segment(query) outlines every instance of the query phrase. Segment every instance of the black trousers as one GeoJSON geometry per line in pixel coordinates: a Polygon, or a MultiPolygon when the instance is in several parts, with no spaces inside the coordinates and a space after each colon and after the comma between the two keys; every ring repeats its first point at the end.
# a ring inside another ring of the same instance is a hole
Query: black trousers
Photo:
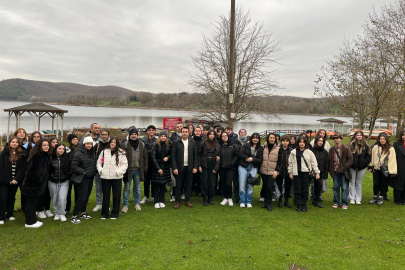
{"type": "Polygon", "coordinates": [[[300,172],[298,175],[293,177],[294,187],[294,194],[297,206],[298,205],[306,205],[309,198],[309,190],[310,180],[309,173],[307,172],[300,172]]]}
{"type": "Polygon", "coordinates": [[[322,190],[323,184],[323,179],[319,178],[320,179],[315,179],[314,188],[314,201],[319,201],[321,197],[322,190]]]}
{"type": "Polygon", "coordinates": [[[66,212],[70,212],[72,203],[72,188],[73,186],[74,194],[74,200],[76,204],[76,202],[78,197],[77,190],[77,186],[73,185],[70,182],[69,184],[69,188],[67,198],[66,208],[66,212]]]}
{"type": "Polygon", "coordinates": [[[109,213],[110,199],[111,191],[112,189],[113,201],[113,207],[111,213],[111,217],[114,218],[118,218],[119,214],[121,198],[122,179],[118,179],[110,180],[112,179],[105,180],[107,179],[101,179],[102,187],[102,192],[103,196],[102,207],[101,217],[107,218],[109,217],[109,213]]]}
{"type": "Polygon", "coordinates": [[[144,196],[149,199],[150,189],[152,190],[152,197],[154,197],[154,191],[153,187],[154,185],[152,181],[153,173],[153,163],[149,162],[148,165],[148,169],[145,175],[144,182],[144,196]]]}
{"type": "Polygon", "coordinates": [[[207,159],[207,168],[202,168],[201,190],[202,197],[207,197],[211,199],[215,196],[216,184],[216,174],[213,173],[215,162],[213,159],[207,159]]]}
{"type": "Polygon", "coordinates": [[[1,183],[0,186],[0,220],[4,220],[3,221],[7,218],[13,217],[14,216],[15,196],[18,189],[18,185],[13,185],[1,183]]]}
{"type": "Polygon", "coordinates": [[[184,182],[185,188],[185,201],[187,202],[190,200],[193,177],[193,173],[192,171],[188,171],[188,166],[184,166],[186,167],[183,167],[183,172],[182,172],[177,175],[175,175],[176,181],[176,185],[175,194],[176,202],[180,202],[182,193],[182,189],[181,188],[184,182]]]}
{"type": "Polygon", "coordinates": [[[22,194],[21,189],[21,185],[19,185],[21,197],[21,209],[24,213],[25,212],[25,208],[27,201],[26,195],[22,194]]]}
{"type": "Polygon", "coordinates": [[[393,193],[394,197],[394,203],[405,203],[405,188],[403,191],[395,189],[394,189],[393,193]]]}
{"type": "Polygon", "coordinates": [[[163,184],[153,183],[154,193],[154,203],[165,203],[165,185],[167,184],[163,184]]]}
{"type": "Polygon", "coordinates": [[[261,174],[263,182],[262,188],[261,197],[265,198],[265,203],[267,204],[271,204],[272,202],[273,195],[274,191],[274,186],[276,179],[273,178],[273,175],[269,175],[261,174]]]}
{"type": "Polygon", "coordinates": [[[50,210],[50,205],[51,201],[50,192],[47,183],[45,191],[40,197],[38,202],[36,211],[39,212],[43,211],[50,210]]]}
{"type": "Polygon", "coordinates": [[[77,187],[78,195],[77,200],[75,204],[75,206],[73,210],[73,216],[77,216],[81,212],[85,213],[86,211],[86,206],[88,202],[89,197],[92,191],[93,185],[93,179],[83,178],[82,185],[78,186],[77,187]]]}
{"type": "Polygon", "coordinates": [[[283,181],[284,183],[284,198],[286,199],[290,198],[290,192],[292,185],[292,181],[289,177],[289,176],[284,177],[280,175],[278,175],[276,179],[277,186],[281,194],[280,199],[283,197],[283,181]]]}
{"type": "Polygon", "coordinates": [[[375,171],[373,174],[373,188],[374,196],[387,196],[387,190],[388,178],[384,176],[381,170],[375,170],[375,171]]]}
{"type": "Polygon", "coordinates": [[[25,216],[26,222],[25,220],[25,224],[30,225],[32,225],[36,223],[37,222],[36,215],[36,210],[38,202],[40,198],[40,196],[26,196],[25,216]]]}
{"type": "Polygon", "coordinates": [[[197,173],[193,174],[193,184],[192,186],[194,190],[195,188],[195,190],[197,197],[200,192],[201,194],[201,182],[202,172],[201,174],[198,170],[197,173]]]}
{"type": "Polygon", "coordinates": [[[235,176],[234,170],[227,168],[220,168],[219,170],[219,174],[222,186],[222,193],[224,198],[227,199],[232,199],[232,185],[234,178],[234,174],[235,176]]]}
{"type": "Polygon", "coordinates": [[[234,174],[233,185],[233,193],[235,201],[238,203],[240,199],[239,194],[239,175],[238,170],[237,168],[234,172],[235,176],[234,174]]]}

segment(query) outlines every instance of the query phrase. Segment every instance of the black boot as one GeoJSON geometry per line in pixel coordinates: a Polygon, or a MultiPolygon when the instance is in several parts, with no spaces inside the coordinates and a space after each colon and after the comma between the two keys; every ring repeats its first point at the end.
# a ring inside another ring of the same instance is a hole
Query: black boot
{"type": "Polygon", "coordinates": [[[262,204],[262,208],[267,208],[268,206],[268,204],[266,202],[263,206],[262,204]]]}
{"type": "Polygon", "coordinates": [[[289,198],[285,198],[284,206],[289,207],[287,208],[291,208],[293,207],[289,204],[288,199],[289,198]]]}
{"type": "Polygon", "coordinates": [[[307,206],[308,205],[304,204],[302,206],[302,212],[307,212],[307,206]]]}
{"type": "Polygon", "coordinates": [[[268,204],[267,206],[267,210],[269,211],[273,211],[272,210],[271,204],[268,204]]]}
{"type": "Polygon", "coordinates": [[[212,198],[209,198],[208,200],[208,204],[213,205],[214,205],[214,201],[213,203],[212,198]]]}
{"type": "Polygon", "coordinates": [[[297,204],[297,206],[296,211],[301,212],[302,211],[302,207],[301,204],[297,204]]]}
{"type": "Polygon", "coordinates": [[[203,199],[203,204],[204,206],[208,206],[207,199],[204,195],[202,199],[203,199]]]}
{"type": "Polygon", "coordinates": [[[281,208],[283,207],[282,197],[279,198],[278,207],[281,208]]]}
{"type": "Polygon", "coordinates": [[[322,204],[321,205],[319,201],[314,201],[313,205],[320,208],[324,208],[324,206],[322,204]]]}

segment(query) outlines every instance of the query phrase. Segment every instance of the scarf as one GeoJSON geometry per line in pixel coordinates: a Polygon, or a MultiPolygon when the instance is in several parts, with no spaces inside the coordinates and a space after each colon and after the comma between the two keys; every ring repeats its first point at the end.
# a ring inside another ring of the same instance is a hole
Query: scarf
{"type": "Polygon", "coordinates": [[[243,136],[239,136],[239,139],[242,144],[247,143],[247,136],[241,137],[243,136]]]}
{"type": "Polygon", "coordinates": [[[139,145],[139,138],[135,140],[129,139],[129,142],[131,146],[134,150],[135,151],[136,151],[139,145]]]}

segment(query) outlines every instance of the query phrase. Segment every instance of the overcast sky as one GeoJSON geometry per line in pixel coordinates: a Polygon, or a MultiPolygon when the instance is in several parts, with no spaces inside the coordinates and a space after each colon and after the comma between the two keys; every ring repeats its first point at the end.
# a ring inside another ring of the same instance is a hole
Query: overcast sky
{"type": "MultiPolygon", "coordinates": [[[[191,55],[199,49],[203,33],[209,36],[212,30],[211,22],[218,21],[219,15],[228,14],[230,7],[230,0],[209,0],[89,1],[55,1],[18,1],[0,0],[0,79],[19,78],[60,82],[71,82],[96,86],[105,85],[115,85],[137,91],[162,92],[176,92],[191,90],[187,84],[187,74],[192,71],[191,55]]],[[[272,66],[276,71],[274,75],[284,88],[279,94],[309,97],[313,95],[312,84],[319,72],[319,68],[332,52],[337,50],[343,38],[361,34],[363,24],[374,5],[379,12],[381,6],[393,1],[373,0],[236,0],[237,5],[249,10],[252,20],[262,22],[266,29],[273,32],[276,40],[281,40],[280,51],[275,56],[281,64],[272,66]]]]}

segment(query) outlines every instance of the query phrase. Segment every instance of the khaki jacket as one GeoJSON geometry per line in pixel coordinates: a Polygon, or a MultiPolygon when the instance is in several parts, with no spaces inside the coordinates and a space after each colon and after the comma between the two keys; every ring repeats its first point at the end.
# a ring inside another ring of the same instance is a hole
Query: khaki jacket
{"type": "Polygon", "coordinates": [[[388,153],[386,153],[382,154],[382,148],[377,145],[373,147],[372,152],[372,158],[370,164],[367,166],[371,167],[375,170],[380,170],[380,167],[385,164],[383,164],[385,159],[388,154],[388,162],[387,162],[389,174],[397,174],[397,166],[395,149],[391,146],[388,153]]]}
{"type": "MultiPolygon", "coordinates": [[[[309,168],[307,167],[305,162],[303,158],[302,157],[301,164],[301,172],[309,172],[313,169],[318,176],[320,173],[319,169],[318,169],[316,157],[312,151],[308,149],[304,149],[303,156],[308,164],[309,168]]],[[[296,157],[296,149],[294,149],[293,151],[292,149],[290,156],[289,155],[288,169],[288,173],[297,176],[298,174],[297,162],[296,157]]]]}
{"type": "Polygon", "coordinates": [[[269,149],[266,142],[264,145],[263,157],[263,161],[260,168],[260,172],[263,174],[268,175],[272,175],[275,170],[277,166],[278,154],[280,148],[278,145],[274,145],[271,151],[269,153],[269,149]]]}

